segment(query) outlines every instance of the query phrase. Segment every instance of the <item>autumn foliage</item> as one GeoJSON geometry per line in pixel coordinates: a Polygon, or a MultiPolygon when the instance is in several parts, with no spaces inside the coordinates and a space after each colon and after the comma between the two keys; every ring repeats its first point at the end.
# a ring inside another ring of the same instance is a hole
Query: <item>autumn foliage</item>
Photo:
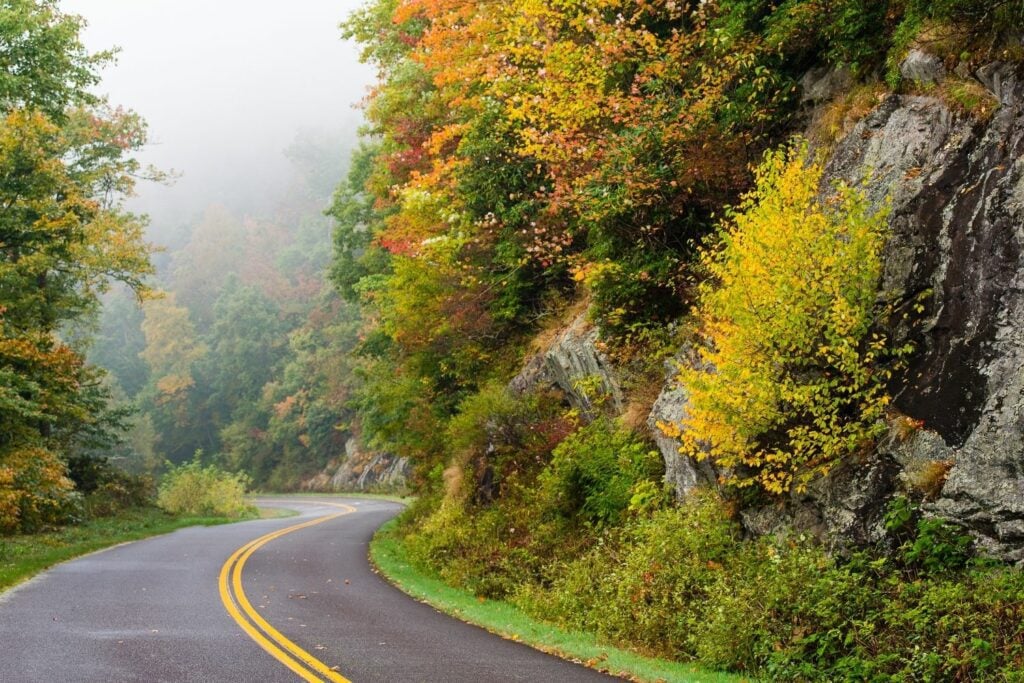
{"type": "Polygon", "coordinates": [[[80,347],[59,338],[59,333],[97,308],[99,296],[116,280],[143,294],[143,278],[151,272],[148,247],[142,239],[144,221],[121,208],[122,198],[131,193],[137,178],[146,174],[132,155],[146,140],[145,124],[133,113],[107,106],[85,90],[97,80],[96,70],[110,55],[88,55],[78,38],[82,20],[61,13],[52,2],[20,0],[6,4],[0,29],[5,75],[0,91],[0,201],[5,209],[0,216],[0,532],[29,530],[69,519],[74,511],[73,483],[67,478],[66,459],[77,449],[110,441],[118,427],[118,417],[107,409],[108,393],[101,382],[102,372],[85,365],[80,347]]]}
{"type": "Polygon", "coordinates": [[[688,414],[681,428],[668,429],[681,436],[684,452],[698,460],[710,458],[739,486],[757,485],[774,494],[803,489],[814,476],[826,473],[846,456],[871,447],[884,430],[892,356],[884,336],[875,329],[876,300],[881,272],[881,250],[885,242],[886,212],[874,210],[862,192],[853,187],[821,188],[822,165],[806,158],[805,146],[769,154],[757,170],[757,184],[727,219],[715,244],[701,255],[708,276],[697,309],[701,339],[699,363],[682,369],[680,378],[689,395],[688,414]]]}

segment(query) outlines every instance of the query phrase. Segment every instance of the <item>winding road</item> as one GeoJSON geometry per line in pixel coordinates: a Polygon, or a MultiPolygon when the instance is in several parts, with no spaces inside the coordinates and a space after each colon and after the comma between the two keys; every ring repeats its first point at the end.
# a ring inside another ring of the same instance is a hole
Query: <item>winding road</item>
{"type": "Polygon", "coordinates": [[[610,677],[498,637],[444,615],[404,595],[370,570],[366,547],[375,529],[401,509],[397,503],[340,497],[275,499],[274,505],[298,510],[300,516],[180,530],[174,533],[116,547],[59,565],[0,597],[0,683],[169,681],[264,683],[292,681],[414,682],[429,681],[598,681],[610,677]]]}

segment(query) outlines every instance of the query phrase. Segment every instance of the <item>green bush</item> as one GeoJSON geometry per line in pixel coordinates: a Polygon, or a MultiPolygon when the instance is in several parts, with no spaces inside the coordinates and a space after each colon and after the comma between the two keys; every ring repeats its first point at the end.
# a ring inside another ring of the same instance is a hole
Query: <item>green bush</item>
{"type": "Polygon", "coordinates": [[[234,518],[248,517],[255,514],[255,508],[246,501],[245,497],[248,481],[247,475],[226,472],[214,465],[203,466],[201,457],[199,452],[192,461],[170,469],[161,480],[156,503],[166,511],[176,514],[200,516],[216,516],[234,518]]]}
{"type": "Polygon", "coordinates": [[[598,634],[607,640],[673,659],[698,662],[712,668],[744,672],[774,680],[1024,680],[1024,574],[1009,567],[964,561],[959,541],[950,541],[949,528],[908,519],[911,531],[904,552],[891,557],[864,552],[839,560],[803,538],[744,540],[726,505],[704,493],[681,507],[660,510],[645,518],[634,518],[607,533],[587,551],[568,561],[551,561],[545,582],[521,583],[514,601],[534,616],[598,634]],[[914,555],[913,548],[932,547],[931,559],[942,564],[930,573],[928,560],[914,555]]]}
{"type": "Polygon", "coordinates": [[[503,496],[491,504],[480,507],[467,500],[451,496],[430,502],[430,512],[420,505],[409,511],[408,518],[416,520],[403,526],[410,558],[417,564],[435,570],[446,581],[490,598],[505,598],[517,591],[522,584],[543,581],[547,564],[557,558],[577,556],[590,541],[590,534],[570,531],[570,522],[561,516],[551,515],[528,481],[524,483],[519,477],[513,477],[503,486],[503,496]]]}
{"type": "Polygon", "coordinates": [[[577,518],[599,527],[619,522],[627,510],[640,483],[654,480],[661,472],[661,459],[659,454],[629,432],[617,427],[611,419],[601,417],[564,440],[553,450],[551,462],[539,477],[540,495],[563,516],[570,519],[577,518]]]}
{"type": "Polygon", "coordinates": [[[965,569],[973,559],[973,540],[962,529],[942,519],[922,517],[919,508],[905,497],[897,497],[889,504],[884,520],[886,530],[899,544],[897,558],[901,560],[905,569],[930,574],[965,569]]]}
{"type": "Polygon", "coordinates": [[[628,643],[669,657],[685,657],[692,649],[690,644],[695,606],[706,604],[720,566],[734,550],[739,536],[739,527],[728,518],[725,510],[709,498],[699,497],[684,507],[664,509],[647,518],[640,518],[603,536],[590,550],[576,559],[552,566],[550,589],[539,586],[525,587],[517,597],[517,602],[536,616],[555,620],[573,628],[592,631],[613,641],[628,643]]]}
{"type": "Polygon", "coordinates": [[[130,474],[111,464],[107,457],[90,454],[78,454],[68,459],[69,477],[74,481],[77,491],[83,495],[83,506],[85,515],[90,518],[109,516],[126,509],[141,507],[152,504],[156,493],[153,479],[147,476],[130,474]]]}
{"type": "Polygon", "coordinates": [[[114,470],[110,476],[91,492],[84,496],[83,503],[86,515],[91,518],[110,516],[124,510],[152,505],[155,495],[155,486],[152,478],[144,475],[134,475],[114,470]]]}
{"type": "Polygon", "coordinates": [[[912,4],[912,11],[929,15],[938,19],[963,23],[979,32],[996,32],[1008,30],[1019,30],[1024,23],[1024,0],[916,0],[912,4]]]}

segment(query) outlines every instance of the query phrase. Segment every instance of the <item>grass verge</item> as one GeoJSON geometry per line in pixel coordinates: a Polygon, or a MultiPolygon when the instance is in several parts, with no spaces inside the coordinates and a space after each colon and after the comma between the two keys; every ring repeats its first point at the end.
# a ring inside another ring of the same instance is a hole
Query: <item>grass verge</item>
{"type": "Polygon", "coordinates": [[[258,515],[259,519],[273,519],[293,517],[300,514],[296,511],[284,507],[274,506],[258,506],[258,515]]]}
{"type": "Polygon", "coordinates": [[[415,496],[406,496],[393,494],[375,493],[345,492],[315,493],[317,492],[285,493],[262,492],[251,494],[247,497],[251,500],[262,498],[268,498],[281,497],[282,499],[293,498],[297,499],[312,498],[370,499],[395,502],[407,505],[415,500],[415,496]]]}
{"type": "Polygon", "coordinates": [[[52,566],[72,558],[122,543],[165,533],[188,526],[220,524],[238,520],[207,517],[177,517],[155,508],[143,508],[123,511],[112,516],[100,518],[52,531],[0,538],[0,593],[52,566]]]}
{"type": "Polygon", "coordinates": [[[407,560],[403,544],[396,534],[397,520],[391,520],[378,531],[370,545],[370,559],[385,578],[409,595],[461,620],[481,627],[504,638],[523,643],[540,650],[634,681],[658,681],[686,683],[735,683],[752,679],[731,674],[708,672],[694,665],[646,657],[629,651],[601,644],[593,634],[568,631],[532,618],[506,602],[481,599],[470,592],[447,585],[438,578],[415,567],[407,560]]]}

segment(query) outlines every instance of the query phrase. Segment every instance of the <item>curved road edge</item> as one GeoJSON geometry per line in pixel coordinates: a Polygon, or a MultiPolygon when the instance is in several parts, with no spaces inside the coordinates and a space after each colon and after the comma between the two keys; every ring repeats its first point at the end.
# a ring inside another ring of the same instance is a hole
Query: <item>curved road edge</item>
{"type": "Polygon", "coordinates": [[[694,665],[646,657],[623,649],[599,643],[596,636],[587,633],[571,632],[533,618],[507,602],[490,600],[482,601],[467,591],[450,586],[439,579],[420,572],[405,557],[402,543],[392,534],[399,520],[393,519],[384,523],[376,532],[370,544],[369,559],[375,571],[389,583],[410,597],[464,623],[484,629],[494,635],[609,675],[635,681],[661,681],[683,683],[733,683],[748,682],[752,679],[731,674],[706,671],[694,665]]]}
{"type": "MultiPolygon", "coordinates": [[[[242,594],[262,619],[296,647],[322,663],[332,674],[319,670],[292,651],[293,662],[302,662],[309,679],[348,678],[356,682],[421,683],[430,679],[456,682],[557,680],[567,682],[607,680],[605,675],[496,636],[446,615],[407,596],[371,569],[367,547],[376,529],[401,510],[394,502],[344,498],[359,514],[335,515],[340,497],[301,497],[279,502],[302,511],[297,519],[265,519],[211,527],[194,527],[121,545],[50,568],[0,604],[0,639],[7,653],[0,660],[0,679],[6,683],[36,683],[41,680],[170,683],[217,680],[221,683],[285,683],[306,678],[271,655],[229,614],[223,599],[226,580],[229,600],[242,616],[242,594]],[[293,526],[295,533],[279,533],[293,526]]],[[[274,646],[289,652],[281,639],[274,646]]],[[[255,616],[244,617],[254,629],[255,616]]]]}

